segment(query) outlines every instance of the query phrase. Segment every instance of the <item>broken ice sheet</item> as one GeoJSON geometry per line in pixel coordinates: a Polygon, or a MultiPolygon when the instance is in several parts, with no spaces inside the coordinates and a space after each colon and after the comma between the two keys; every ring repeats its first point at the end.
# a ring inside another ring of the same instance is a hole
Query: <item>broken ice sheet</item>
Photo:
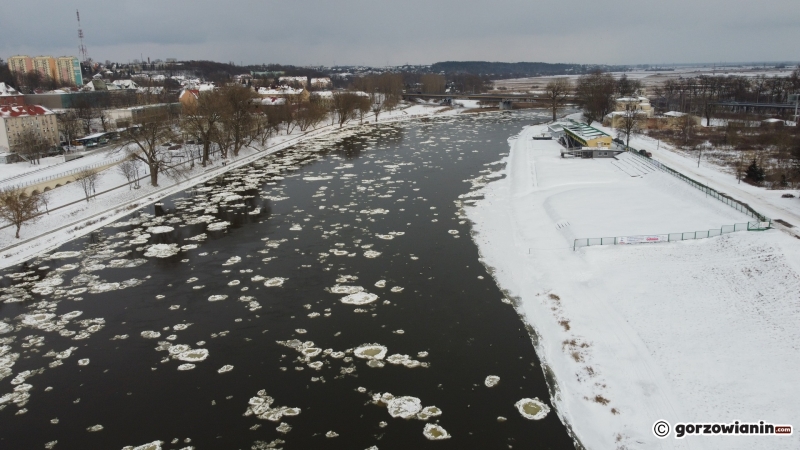
{"type": "Polygon", "coordinates": [[[547,416],[550,410],[549,406],[537,398],[524,398],[515,403],[515,406],[523,417],[530,420],[540,420],[547,416]]]}
{"type": "Polygon", "coordinates": [[[371,303],[378,300],[378,295],[366,292],[358,292],[353,294],[348,295],[340,299],[341,302],[345,304],[356,305],[362,305],[371,303]]]}
{"type": "Polygon", "coordinates": [[[427,439],[432,440],[441,440],[448,439],[451,437],[447,431],[444,428],[437,424],[427,423],[423,430],[423,434],[427,439]]]}

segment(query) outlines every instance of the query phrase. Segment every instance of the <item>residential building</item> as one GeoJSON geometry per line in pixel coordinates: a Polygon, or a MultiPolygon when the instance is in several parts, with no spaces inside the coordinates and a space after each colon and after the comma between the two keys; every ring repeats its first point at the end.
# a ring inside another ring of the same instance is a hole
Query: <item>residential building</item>
{"type": "Polygon", "coordinates": [[[644,112],[648,118],[653,117],[654,111],[648,98],[639,96],[640,97],[624,97],[616,99],[615,111],[626,111],[630,109],[644,112]]]}
{"type": "Polygon", "coordinates": [[[180,111],[182,103],[162,103],[160,104],[145,105],[125,108],[120,108],[105,110],[103,113],[107,119],[110,126],[114,128],[126,128],[132,125],[148,121],[152,118],[165,116],[169,114],[177,115],[180,111]]]}
{"type": "Polygon", "coordinates": [[[34,71],[38,72],[44,79],[58,80],[56,67],[56,63],[55,59],[51,56],[38,56],[33,58],[34,71]]]}
{"type": "Polygon", "coordinates": [[[262,97],[272,97],[295,98],[305,102],[310,96],[307,90],[300,88],[294,88],[286,86],[282,86],[275,89],[262,87],[257,90],[257,94],[262,97]]]}
{"type": "Polygon", "coordinates": [[[10,105],[20,106],[25,105],[24,95],[23,95],[10,86],[9,86],[4,83],[0,82],[0,106],[12,106],[10,105]]]}
{"type": "Polygon", "coordinates": [[[191,107],[195,106],[200,95],[200,91],[196,89],[184,89],[179,95],[178,99],[184,108],[191,107]]]}
{"type": "Polygon", "coordinates": [[[310,87],[312,88],[316,88],[320,89],[329,88],[331,85],[331,79],[326,77],[324,78],[311,78],[310,83],[310,87]]]}
{"type": "Polygon", "coordinates": [[[16,152],[22,132],[26,130],[34,130],[49,145],[56,146],[59,141],[58,129],[56,115],[51,111],[39,105],[21,106],[0,106],[0,153],[7,152],[16,152]]]}
{"type": "Polygon", "coordinates": [[[50,56],[38,56],[32,58],[26,55],[11,56],[8,60],[8,67],[12,73],[27,73],[35,71],[39,73],[43,78],[51,79],[63,84],[69,84],[82,87],[83,83],[80,64],[76,57],[64,56],[57,58],[50,56]]]}
{"type": "Polygon", "coordinates": [[[64,84],[70,84],[76,86],[83,86],[83,80],[80,63],[77,57],[71,56],[63,56],[56,58],[57,77],[58,81],[64,84]]]}
{"type": "Polygon", "coordinates": [[[34,69],[33,63],[33,59],[26,55],[16,55],[18,56],[13,56],[8,59],[8,64],[9,70],[13,73],[23,73],[32,72],[34,69]]]}
{"type": "Polygon", "coordinates": [[[284,84],[296,84],[301,86],[306,87],[308,83],[308,78],[304,76],[280,76],[279,79],[279,83],[284,84]]]}

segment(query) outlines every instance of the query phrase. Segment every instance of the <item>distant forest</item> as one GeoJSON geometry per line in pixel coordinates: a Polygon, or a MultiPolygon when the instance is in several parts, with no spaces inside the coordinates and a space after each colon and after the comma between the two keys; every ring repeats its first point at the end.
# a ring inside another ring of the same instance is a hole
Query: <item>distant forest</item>
{"type": "Polygon", "coordinates": [[[460,73],[478,75],[486,75],[494,79],[515,78],[548,75],[563,75],[587,73],[597,69],[608,71],[624,71],[627,66],[615,66],[553,63],[535,62],[522,62],[514,63],[479,61],[448,61],[435,63],[431,67],[431,71],[435,73],[444,72],[448,74],[460,73]]]}

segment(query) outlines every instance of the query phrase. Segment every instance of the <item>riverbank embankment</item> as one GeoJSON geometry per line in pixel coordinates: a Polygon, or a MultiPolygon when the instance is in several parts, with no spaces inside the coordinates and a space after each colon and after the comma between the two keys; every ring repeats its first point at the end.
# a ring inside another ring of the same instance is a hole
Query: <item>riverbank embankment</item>
{"type": "Polygon", "coordinates": [[[748,221],[746,217],[674,178],[657,171],[633,171],[625,157],[586,160],[560,158],[560,147],[555,141],[534,141],[531,136],[542,133],[544,127],[527,127],[511,144],[504,178],[490,183],[483,191],[485,198],[467,210],[484,263],[493,269],[497,283],[515,298],[518,312],[535,332],[537,353],[555,377],[553,403],[586,448],[722,448],[761,447],[768,438],[770,448],[796,448],[798,437],[697,437],[657,439],[651,430],[655,422],[750,422],[791,423],[800,413],[800,393],[792,386],[794,375],[800,368],[796,324],[800,319],[800,242],[779,231],[739,232],[709,239],[644,245],[597,246],[572,251],[574,238],[643,235],[707,229],[748,221]]]}

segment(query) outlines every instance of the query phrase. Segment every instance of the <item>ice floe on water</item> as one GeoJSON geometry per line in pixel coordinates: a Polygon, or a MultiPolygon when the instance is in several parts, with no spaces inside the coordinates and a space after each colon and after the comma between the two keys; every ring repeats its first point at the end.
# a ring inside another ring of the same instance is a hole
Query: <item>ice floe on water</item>
{"type": "Polygon", "coordinates": [[[156,339],[160,337],[161,333],[157,331],[142,331],[140,335],[144,338],[151,339],[156,339]]]}
{"type": "Polygon", "coordinates": [[[147,248],[143,256],[150,257],[165,258],[170,257],[178,253],[181,250],[177,244],[154,244],[147,248]]]}
{"type": "Polygon", "coordinates": [[[225,365],[218,369],[218,373],[220,373],[220,374],[229,372],[233,370],[234,366],[230,365],[225,365]]]}
{"type": "Polygon", "coordinates": [[[378,214],[388,214],[389,212],[390,211],[382,208],[375,208],[377,209],[365,210],[361,210],[360,213],[363,214],[375,215],[378,214]]]}
{"type": "Polygon", "coordinates": [[[385,358],[388,348],[379,344],[364,344],[354,349],[353,354],[357,357],[362,359],[377,360],[381,360],[385,358]]]}
{"type": "Polygon", "coordinates": [[[432,440],[440,440],[449,439],[451,436],[444,428],[437,424],[427,423],[423,430],[423,434],[427,439],[432,440]]]}
{"type": "Polygon", "coordinates": [[[277,287],[282,286],[285,280],[287,280],[286,278],[277,277],[268,279],[264,282],[264,286],[269,287],[277,287]]]}
{"type": "Polygon", "coordinates": [[[90,361],[90,359],[89,358],[86,358],[78,360],[78,365],[81,366],[85,366],[89,365],[90,361]]]}
{"type": "Polygon", "coordinates": [[[91,426],[86,429],[87,431],[92,432],[98,432],[104,429],[104,428],[102,425],[98,424],[97,425],[91,426]]]}
{"type": "Polygon", "coordinates": [[[362,286],[337,285],[327,289],[332,293],[337,294],[354,294],[365,291],[362,286]]]}
{"type": "Polygon", "coordinates": [[[213,302],[220,301],[224,300],[228,298],[228,295],[220,294],[216,294],[218,295],[211,295],[208,299],[208,301],[213,302]]]}
{"type": "Polygon", "coordinates": [[[200,348],[202,349],[193,349],[181,352],[175,356],[175,358],[182,361],[191,362],[200,362],[205,360],[209,356],[209,351],[206,349],[200,348]]]}
{"type": "Polygon", "coordinates": [[[186,371],[194,369],[196,366],[195,364],[187,363],[186,364],[182,364],[178,366],[177,370],[182,371],[186,371]]]}
{"type": "Polygon", "coordinates": [[[371,303],[375,301],[379,298],[376,294],[365,292],[358,292],[346,296],[340,299],[341,302],[345,304],[356,305],[363,305],[371,303]]]}
{"type": "Polygon", "coordinates": [[[396,293],[402,292],[404,289],[404,288],[399,286],[395,286],[390,289],[391,292],[396,293]]]}
{"type": "Polygon", "coordinates": [[[22,320],[20,324],[32,327],[37,327],[48,322],[57,315],[50,313],[40,313],[38,314],[33,314],[25,315],[22,320]]]}
{"type": "Polygon", "coordinates": [[[233,256],[229,258],[221,265],[225,266],[228,266],[241,262],[242,258],[239,256],[233,256]]]}
{"type": "Polygon", "coordinates": [[[386,404],[388,413],[394,418],[400,418],[407,419],[414,418],[422,409],[421,401],[419,398],[408,396],[404,396],[400,397],[394,397],[386,404]]]}
{"type": "Polygon", "coordinates": [[[135,259],[118,259],[110,260],[107,267],[116,268],[130,268],[137,267],[147,262],[147,260],[142,258],[135,259]]]}
{"type": "Polygon", "coordinates": [[[379,252],[372,250],[367,250],[364,254],[365,257],[368,258],[373,259],[371,258],[376,258],[381,255],[381,252],[379,252]]]}
{"type": "Polygon", "coordinates": [[[153,226],[155,227],[150,227],[146,229],[147,232],[153,234],[160,234],[172,232],[174,228],[170,226],[153,226]]]}
{"type": "Polygon", "coordinates": [[[384,288],[386,285],[386,280],[379,280],[373,285],[379,288],[384,288]]]}
{"type": "Polygon", "coordinates": [[[161,450],[162,448],[163,441],[158,440],[150,443],[145,444],[134,447],[135,446],[126,446],[121,449],[124,450],[161,450]]]}
{"type": "Polygon", "coordinates": [[[0,334],[5,334],[10,332],[14,330],[13,326],[7,323],[3,322],[0,321],[0,334]]]}
{"type": "Polygon", "coordinates": [[[222,222],[217,222],[211,223],[207,226],[207,230],[210,231],[214,231],[223,230],[227,228],[230,224],[229,222],[225,221],[220,221],[222,222]]]}
{"type": "Polygon", "coordinates": [[[253,397],[248,401],[248,407],[244,414],[246,416],[255,415],[257,418],[274,422],[278,422],[284,417],[291,417],[299,415],[301,411],[300,408],[296,408],[283,406],[277,407],[272,407],[274,400],[272,397],[267,395],[265,390],[261,390],[253,397]]]}
{"type": "Polygon", "coordinates": [[[549,406],[537,398],[524,398],[515,403],[515,406],[523,417],[530,420],[540,420],[547,416],[550,410],[549,406]]]}
{"type": "Polygon", "coordinates": [[[490,375],[486,377],[485,382],[485,386],[490,388],[496,386],[499,382],[501,377],[493,375],[490,375]]]}
{"type": "Polygon", "coordinates": [[[81,255],[81,251],[63,251],[61,252],[57,252],[50,255],[49,259],[61,259],[72,258],[77,257],[81,255]]]}

